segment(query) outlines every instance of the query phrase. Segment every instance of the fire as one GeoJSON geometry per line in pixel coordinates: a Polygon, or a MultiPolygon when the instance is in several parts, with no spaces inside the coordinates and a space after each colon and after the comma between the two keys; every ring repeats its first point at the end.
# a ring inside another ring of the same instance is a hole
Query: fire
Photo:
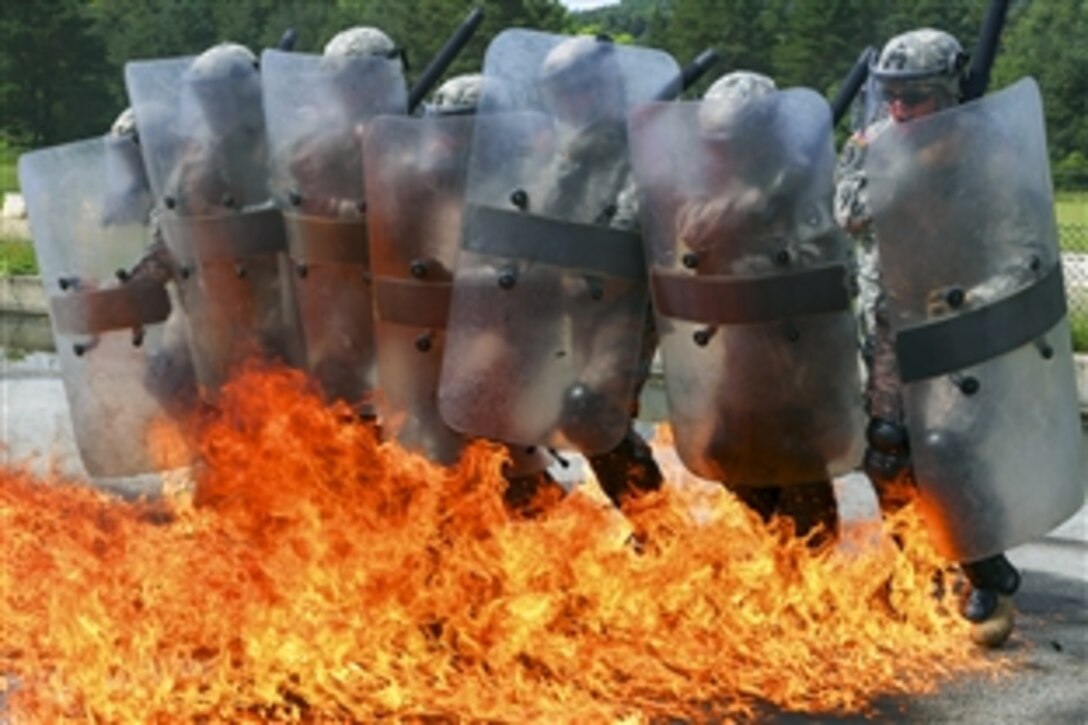
{"type": "Polygon", "coordinates": [[[785,521],[763,526],[724,491],[681,481],[639,508],[637,537],[627,520],[581,488],[536,520],[512,520],[503,509],[499,450],[480,443],[452,469],[442,469],[377,439],[344,408],[322,406],[298,373],[249,370],[226,389],[219,411],[203,422],[195,493],[175,492],[154,502],[122,503],[55,476],[44,482],[15,467],[0,472],[0,708],[15,722],[76,718],[99,721],[427,718],[562,721],[640,721],[660,717],[744,719],[768,707],[823,713],[868,712],[879,695],[930,691],[954,675],[1003,669],[1008,663],[984,658],[972,647],[956,608],[950,580],[911,506],[889,523],[900,546],[867,532],[849,532],[838,545],[815,546],[793,539],[785,521]]]}

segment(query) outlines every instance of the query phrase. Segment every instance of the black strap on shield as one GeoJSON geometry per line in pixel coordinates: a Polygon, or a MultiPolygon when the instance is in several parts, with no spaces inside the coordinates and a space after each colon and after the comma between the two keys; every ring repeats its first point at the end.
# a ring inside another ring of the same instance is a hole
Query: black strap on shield
{"type": "Polygon", "coordinates": [[[902,381],[908,383],[955,372],[997,357],[1037,339],[1059,322],[1066,315],[1066,303],[1061,265],[1057,263],[1038,281],[996,302],[943,319],[927,322],[899,330],[896,336],[896,350],[902,381]]]}
{"type": "Polygon", "coordinates": [[[645,279],[645,267],[640,234],[608,227],[558,220],[518,211],[513,211],[492,207],[470,205],[466,211],[467,223],[464,250],[500,257],[533,261],[573,270],[638,281],[645,279]]]}
{"type": "Polygon", "coordinates": [[[764,277],[694,276],[689,272],[654,268],[650,276],[655,309],[663,316],[683,320],[718,325],[759,323],[840,312],[849,309],[851,298],[848,271],[845,265],[836,264],[764,277]]]}

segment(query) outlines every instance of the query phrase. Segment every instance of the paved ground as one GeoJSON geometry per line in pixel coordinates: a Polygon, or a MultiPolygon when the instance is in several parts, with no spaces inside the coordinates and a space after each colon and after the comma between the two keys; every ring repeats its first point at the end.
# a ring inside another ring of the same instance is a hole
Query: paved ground
{"type": "MultiPolygon", "coordinates": [[[[1088,507],[1046,537],[1010,552],[1010,557],[1024,572],[1023,588],[1017,598],[1020,618],[1010,649],[1024,654],[1026,663],[1023,671],[995,686],[991,681],[970,679],[958,682],[931,696],[889,700],[880,704],[881,720],[899,722],[1014,723],[1088,723],[1088,539],[1088,507]]],[[[55,357],[37,354],[16,362],[0,361],[0,439],[7,448],[0,460],[24,459],[30,453],[54,453],[62,470],[79,475],[83,470],[74,449],[63,390],[57,374],[55,357]]],[[[864,479],[856,474],[836,482],[846,518],[871,516],[875,505],[864,479]]],[[[813,722],[812,718],[767,711],[764,718],[769,722],[794,723],[813,722]]],[[[648,399],[646,412],[660,411],[660,400],[648,399]]],[[[851,718],[842,722],[865,722],[851,718]]],[[[826,717],[822,722],[840,722],[826,717]]]]}

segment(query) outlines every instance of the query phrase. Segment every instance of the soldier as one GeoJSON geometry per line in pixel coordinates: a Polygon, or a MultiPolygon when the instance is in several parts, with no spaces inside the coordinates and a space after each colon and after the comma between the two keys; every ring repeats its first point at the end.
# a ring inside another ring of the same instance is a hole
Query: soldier
{"type": "MultiPolygon", "coordinates": [[[[558,45],[545,58],[541,75],[546,99],[570,135],[553,171],[552,183],[540,212],[628,231],[639,232],[638,199],[627,148],[626,105],[621,74],[613,57],[611,41],[581,35],[558,45]]],[[[633,318],[614,309],[603,308],[599,314],[575,319],[585,324],[585,336],[593,341],[582,379],[566,391],[560,420],[565,435],[576,444],[585,440],[582,450],[589,450],[597,432],[583,429],[623,393],[619,389],[608,391],[614,380],[613,371],[622,363],[618,358],[622,337],[641,336],[635,386],[626,411],[615,411],[627,416],[626,431],[618,444],[603,453],[587,453],[587,459],[603,490],[618,507],[628,497],[659,489],[663,478],[649,447],[630,422],[638,415],[638,396],[648,376],[657,341],[652,316],[647,309],[642,326],[632,328],[633,318]]]]}
{"type": "Polygon", "coordinates": [[[298,306],[305,345],[306,367],[329,398],[350,403],[364,420],[376,421],[373,398],[375,370],[371,280],[368,254],[362,141],[372,118],[380,114],[405,114],[407,93],[401,49],[378,27],[358,26],[340,32],[327,43],[321,56],[268,50],[262,55],[262,77],[272,156],[274,197],[284,213],[288,235],[288,253],[293,267],[292,286],[298,306]]]}
{"type": "Polygon", "coordinates": [[[137,118],[145,161],[159,206],[158,223],[177,266],[181,300],[188,319],[193,360],[200,383],[212,398],[235,366],[251,355],[261,355],[291,363],[298,362],[300,341],[294,310],[282,273],[282,251],[285,246],[282,216],[271,204],[268,186],[267,151],[257,59],[247,48],[236,44],[222,43],[196,57],[136,62],[126,65],[126,80],[137,118]]]}
{"type": "MultiPolygon", "coordinates": [[[[647,444],[634,432],[631,421],[653,349],[652,337],[645,328],[648,308],[626,134],[626,111],[635,100],[651,98],[679,77],[675,62],[643,49],[617,49],[610,41],[587,36],[566,38],[508,30],[493,41],[484,75],[504,79],[510,90],[509,122],[507,129],[489,129],[489,139],[475,134],[473,163],[516,136],[525,149],[511,154],[497,174],[487,176],[470,171],[470,207],[464,247],[454,285],[453,329],[444,362],[440,401],[443,416],[453,427],[490,438],[521,441],[528,445],[570,446],[585,454],[605,491],[617,504],[633,491],[658,489],[662,478],[647,444]]],[[[484,107],[495,100],[485,92],[484,107]]]]}
{"type": "MultiPolygon", "coordinates": [[[[864,467],[886,509],[895,506],[896,483],[913,482],[911,451],[903,399],[903,389],[883,271],[881,267],[871,206],[869,170],[865,161],[873,144],[885,133],[927,133],[904,125],[958,105],[967,57],[958,41],[946,32],[927,28],[911,31],[895,37],[886,43],[871,73],[885,115],[849,139],[841,154],[837,175],[835,212],[838,223],[858,241],[860,308],[863,354],[868,370],[866,394],[869,419],[864,467]]],[[[971,586],[963,607],[963,615],[975,625],[973,639],[986,646],[1001,646],[1013,628],[1014,611],[1012,597],[1020,583],[1019,573],[1002,553],[962,563],[962,569],[971,586]]],[[[921,146],[924,164],[940,164],[959,159],[960,151],[951,136],[938,136],[921,146]]],[[[966,253],[965,247],[952,247],[949,254],[966,253]]],[[[993,297],[975,289],[976,302],[983,302],[978,295],[993,297]]],[[[970,458],[971,451],[961,450],[959,455],[970,458]]],[[[934,315],[940,312],[931,306],[929,313],[934,315]]]]}
{"type": "Polygon", "coordinates": [[[833,151],[828,103],[805,88],[778,92],[772,78],[741,70],[717,79],[698,103],[651,106],[631,121],[636,133],[636,168],[648,199],[647,230],[651,275],[665,366],[666,388],[677,451],[687,467],[702,477],[718,480],[767,520],[776,513],[791,517],[800,536],[821,525],[833,536],[838,518],[830,476],[852,469],[860,452],[861,422],[857,404],[857,369],[847,267],[850,245],[831,217],[833,151]],[[662,161],[662,148],[674,158],[662,161]]]}
{"type": "Polygon", "coordinates": [[[141,490],[146,480],[126,480],[191,462],[192,455],[174,418],[190,411],[196,392],[182,318],[170,298],[169,275],[154,252],[150,254],[152,198],[141,158],[132,111],[125,110],[105,136],[28,153],[20,161],[20,181],[27,198],[31,226],[42,271],[76,442],[87,473],[119,491],[141,490]],[[143,258],[132,274],[123,266],[143,258]]]}
{"type": "MultiPolygon", "coordinates": [[[[372,123],[365,144],[364,165],[369,181],[368,225],[374,278],[379,407],[385,433],[440,464],[454,463],[470,438],[448,427],[438,415],[437,391],[445,343],[450,290],[460,239],[467,167],[474,128],[489,121],[487,115],[475,116],[484,80],[479,73],[453,77],[437,89],[422,118],[386,116],[372,123]]],[[[508,446],[510,461],[504,472],[509,483],[504,499],[514,515],[537,514],[536,504],[558,498],[564,491],[547,473],[548,458],[542,447],[508,446]]]]}

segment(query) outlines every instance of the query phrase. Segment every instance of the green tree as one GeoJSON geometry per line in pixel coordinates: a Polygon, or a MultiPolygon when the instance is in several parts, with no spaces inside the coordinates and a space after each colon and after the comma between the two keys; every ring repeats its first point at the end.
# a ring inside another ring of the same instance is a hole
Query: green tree
{"type": "Polygon", "coordinates": [[[114,106],[102,90],[108,70],[104,47],[90,26],[86,4],[80,0],[41,0],[33,3],[7,3],[0,15],[0,106],[4,134],[19,144],[39,145],[57,143],[105,131],[114,106]]]}
{"type": "MultiPolygon", "coordinates": [[[[1044,102],[1048,143],[1055,170],[1066,168],[1073,170],[1083,169],[1083,159],[1088,153],[1088,68],[1088,44],[1084,40],[1088,35],[1088,2],[1084,0],[1033,0],[1018,9],[1005,34],[1002,50],[997,59],[991,84],[991,88],[1000,88],[1024,76],[1033,76],[1039,83],[1044,102]]],[[[1069,174],[1069,182],[1086,183],[1082,173],[1069,174]]],[[[1056,174],[1056,181],[1063,184],[1065,177],[1056,174]]]]}

